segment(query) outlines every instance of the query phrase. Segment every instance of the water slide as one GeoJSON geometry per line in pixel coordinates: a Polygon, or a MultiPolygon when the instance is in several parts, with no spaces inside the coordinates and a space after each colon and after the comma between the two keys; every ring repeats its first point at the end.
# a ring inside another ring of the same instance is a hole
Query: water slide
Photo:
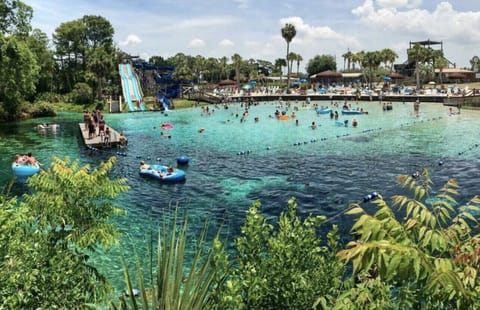
{"type": "Polygon", "coordinates": [[[167,97],[166,96],[161,94],[157,94],[157,98],[164,108],[165,110],[169,110],[171,104],[167,97]]]}
{"type": "Polygon", "coordinates": [[[137,75],[132,72],[132,68],[131,64],[128,64],[124,66],[126,66],[127,72],[129,78],[132,82],[134,92],[135,96],[140,104],[139,105],[140,109],[145,112],[145,107],[142,101],[143,96],[137,75]]]}
{"type": "Polygon", "coordinates": [[[134,102],[139,103],[140,110],[146,110],[142,102],[141,103],[142,96],[141,98],[137,80],[133,74],[129,75],[129,67],[131,74],[131,69],[130,64],[119,64],[119,71],[121,78],[123,93],[125,99],[127,103],[129,110],[133,112],[138,110],[136,107],[134,102]]]}

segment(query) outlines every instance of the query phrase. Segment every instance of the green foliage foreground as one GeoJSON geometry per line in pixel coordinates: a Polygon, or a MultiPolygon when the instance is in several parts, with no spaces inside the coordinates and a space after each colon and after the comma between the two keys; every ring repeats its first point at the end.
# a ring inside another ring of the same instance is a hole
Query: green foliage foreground
{"type": "MultiPolygon", "coordinates": [[[[402,175],[397,180],[411,195],[393,195],[390,206],[381,196],[371,202],[377,207],[372,215],[361,204],[352,204],[344,213],[357,217],[351,231],[354,239],[341,249],[336,225],[325,227],[331,219],[311,215],[302,219],[297,213],[298,205],[293,197],[274,224],[261,214],[261,202],[255,202],[249,209],[240,235],[235,240],[232,251],[227,252],[217,233],[211,244],[206,241],[208,224],[198,237],[193,255],[189,250],[188,217],[165,221],[160,229],[158,241],[147,272],[137,263],[135,278],[124,268],[128,294],[110,302],[111,309],[410,309],[480,309],[480,288],[478,274],[480,259],[480,238],[477,218],[480,201],[477,195],[461,207],[455,199],[459,186],[454,178],[434,192],[428,171],[424,170],[421,175],[402,175]],[[320,226],[331,230],[326,236],[319,237],[320,226]],[[134,282],[139,287],[139,297],[133,297],[134,282]],[[149,279],[144,279],[143,274],[150,274],[149,279]]],[[[109,287],[104,276],[88,264],[88,255],[99,246],[107,247],[115,243],[118,237],[118,229],[108,221],[111,215],[124,213],[109,202],[112,198],[127,189],[124,179],[112,180],[107,176],[116,159],[112,158],[93,170],[74,161],[54,158],[51,168],[29,179],[32,192],[19,199],[0,196],[0,308],[16,309],[53,308],[76,309],[103,303],[109,287]]]]}
{"type": "MultiPolygon", "coordinates": [[[[181,309],[177,306],[185,299],[191,300],[201,297],[204,303],[190,309],[478,309],[480,289],[477,272],[480,260],[479,239],[478,231],[473,231],[470,224],[479,225],[472,213],[478,213],[480,200],[476,196],[464,206],[459,206],[454,197],[457,193],[458,184],[453,178],[440,188],[439,194],[433,195],[432,182],[427,171],[418,176],[400,175],[398,182],[412,192],[411,197],[404,195],[392,196],[392,207],[380,196],[372,202],[378,207],[374,214],[368,214],[361,204],[352,204],[345,213],[358,217],[351,231],[356,240],[348,243],[347,248],[339,251],[339,238],[335,225],[327,235],[323,245],[317,233],[319,226],[328,224],[323,216],[309,216],[303,220],[296,213],[297,205],[294,199],[290,200],[286,210],[282,212],[276,224],[269,223],[266,217],[259,213],[261,206],[258,201],[250,207],[240,236],[236,238],[234,251],[230,256],[225,253],[217,236],[201,268],[182,265],[185,261],[178,258],[178,248],[158,246],[158,259],[165,261],[158,264],[158,269],[149,271],[157,274],[157,282],[150,287],[140,286],[141,302],[131,296],[128,303],[124,299],[119,306],[111,305],[115,309],[152,309],[181,309]],[[173,269],[177,272],[185,268],[190,271],[180,285],[180,275],[164,276],[172,273],[165,266],[165,262],[179,264],[173,269]],[[197,287],[210,287],[208,292],[188,289],[193,278],[197,287]],[[148,298],[148,290],[154,290],[153,300],[148,298]],[[170,291],[170,294],[158,294],[159,291],[170,291]],[[166,290],[164,286],[172,286],[172,290],[166,290]]],[[[174,242],[175,234],[166,239],[173,244],[185,245],[184,232],[174,242]]],[[[127,283],[131,290],[131,278],[127,272],[127,283]]],[[[197,247],[197,257],[203,247],[197,247]]]]}
{"type": "Polygon", "coordinates": [[[124,212],[113,206],[110,200],[127,189],[124,179],[112,180],[107,176],[115,161],[114,156],[91,172],[88,166],[79,166],[77,161],[64,160],[54,158],[51,168],[32,177],[27,182],[33,193],[24,195],[21,201],[2,197],[0,203],[0,286],[0,309],[73,309],[80,308],[88,302],[99,301],[108,291],[108,285],[103,275],[88,263],[88,254],[94,251],[99,246],[107,247],[115,243],[119,235],[118,228],[108,221],[112,215],[124,212]]]}

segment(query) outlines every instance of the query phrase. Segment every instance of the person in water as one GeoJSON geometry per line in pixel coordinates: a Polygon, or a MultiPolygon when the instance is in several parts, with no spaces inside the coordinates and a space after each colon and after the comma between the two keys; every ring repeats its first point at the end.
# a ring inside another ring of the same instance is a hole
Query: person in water
{"type": "Polygon", "coordinates": [[[148,169],[151,167],[142,160],[141,162],[140,160],[140,165],[139,167],[141,170],[148,169]]]}
{"type": "Polygon", "coordinates": [[[128,140],[125,136],[123,132],[121,132],[119,138],[119,142],[121,146],[126,146],[128,144],[128,140]]]}

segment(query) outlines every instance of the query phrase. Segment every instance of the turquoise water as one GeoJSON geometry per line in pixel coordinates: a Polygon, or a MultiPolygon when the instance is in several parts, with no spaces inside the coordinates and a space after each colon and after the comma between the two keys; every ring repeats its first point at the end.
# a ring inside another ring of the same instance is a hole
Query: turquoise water
{"type": "MultiPolygon", "coordinates": [[[[349,203],[361,200],[365,194],[376,191],[387,197],[399,192],[394,179],[400,174],[412,173],[425,167],[430,169],[435,184],[440,187],[449,177],[456,177],[463,188],[459,200],[463,201],[478,193],[476,177],[480,164],[478,153],[478,136],[480,132],[480,111],[463,110],[460,115],[448,116],[448,108],[436,103],[422,103],[419,113],[414,113],[412,103],[393,103],[393,111],[383,111],[379,102],[364,102],[357,105],[370,113],[366,115],[340,116],[339,121],[358,119],[358,128],[340,127],[327,115],[318,116],[313,108],[296,111],[299,126],[295,126],[295,120],[280,121],[272,117],[276,109],[291,114],[295,102],[288,110],[278,102],[270,102],[251,107],[245,122],[239,122],[244,109],[239,103],[228,108],[210,106],[210,114],[203,113],[201,108],[171,111],[167,115],[157,112],[110,114],[105,116],[108,125],[125,133],[129,140],[128,148],[120,151],[127,156],[119,156],[112,172],[113,177],[127,177],[131,190],[116,199],[117,204],[128,211],[128,215],[115,219],[125,234],[121,245],[107,253],[101,252],[92,258],[93,263],[103,270],[118,289],[123,290],[123,275],[119,255],[123,250],[131,260],[132,244],[140,254],[144,253],[150,234],[156,235],[158,224],[166,213],[177,205],[188,212],[192,229],[190,237],[192,244],[207,218],[213,227],[220,227],[230,242],[243,223],[245,212],[252,202],[258,199],[263,203],[262,212],[274,219],[292,196],[296,197],[302,214],[312,213],[333,216],[345,209],[349,203]],[[153,164],[176,165],[176,158],[186,154],[191,160],[186,170],[187,182],[179,184],[160,184],[154,180],[141,178],[137,168],[141,159],[153,164]],[[164,130],[164,137],[160,135],[160,123],[173,123],[174,129],[164,130]],[[309,125],[315,121],[319,128],[312,130],[309,125]],[[204,127],[203,134],[197,131],[204,127]]],[[[78,123],[82,121],[82,114],[64,113],[56,117],[0,124],[0,184],[4,184],[13,177],[10,168],[11,160],[16,153],[32,151],[37,158],[48,167],[52,155],[78,158],[82,163],[95,165],[112,155],[117,155],[118,150],[92,151],[85,148],[80,138],[78,123]],[[38,132],[33,128],[40,122],[59,123],[61,127],[57,132],[38,132]]],[[[352,218],[341,216],[336,219],[343,234],[347,236],[352,218]]],[[[27,187],[18,183],[14,188],[14,193],[21,194],[27,187]]],[[[316,102],[320,105],[330,105],[330,102],[316,102]]]]}

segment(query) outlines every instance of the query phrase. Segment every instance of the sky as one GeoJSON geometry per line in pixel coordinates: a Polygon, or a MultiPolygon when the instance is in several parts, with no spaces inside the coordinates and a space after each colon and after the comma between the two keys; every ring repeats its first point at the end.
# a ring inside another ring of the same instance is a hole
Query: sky
{"type": "Polygon", "coordinates": [[[294,24],[297,33],[290,44],[290,51],[301,55],[304,60],[300,65],[300,71],[306,72],[305,67],[310,59],[317,55],[329,54],[334,56],[339,70],[345,69],[342,55],[349,51],[372,51],[390,48],[398,54],[397,63],[406,62],[409,42],[429,40],[443,42],[444,56],[458,68],[470,68],[470,59],[476,55],[480,56],[480,0],[289,0],[84,0],[22,0],[33,8],[32,26],[41,30],[50,37],[61,23],[78,19],[85,15],[102,16],[110,22],[115,30],[114,41],[119,48],[132,55],[137,55],[146,60],[153,56],[171,57],[180,52],[187,55],[219,58],[225,56],[229,59],[236,52],[244,59],[261,59],[273,62],[279,58],[286,58],[286,44],[281,35],[281,28],[287,23],[294,24]]]}

